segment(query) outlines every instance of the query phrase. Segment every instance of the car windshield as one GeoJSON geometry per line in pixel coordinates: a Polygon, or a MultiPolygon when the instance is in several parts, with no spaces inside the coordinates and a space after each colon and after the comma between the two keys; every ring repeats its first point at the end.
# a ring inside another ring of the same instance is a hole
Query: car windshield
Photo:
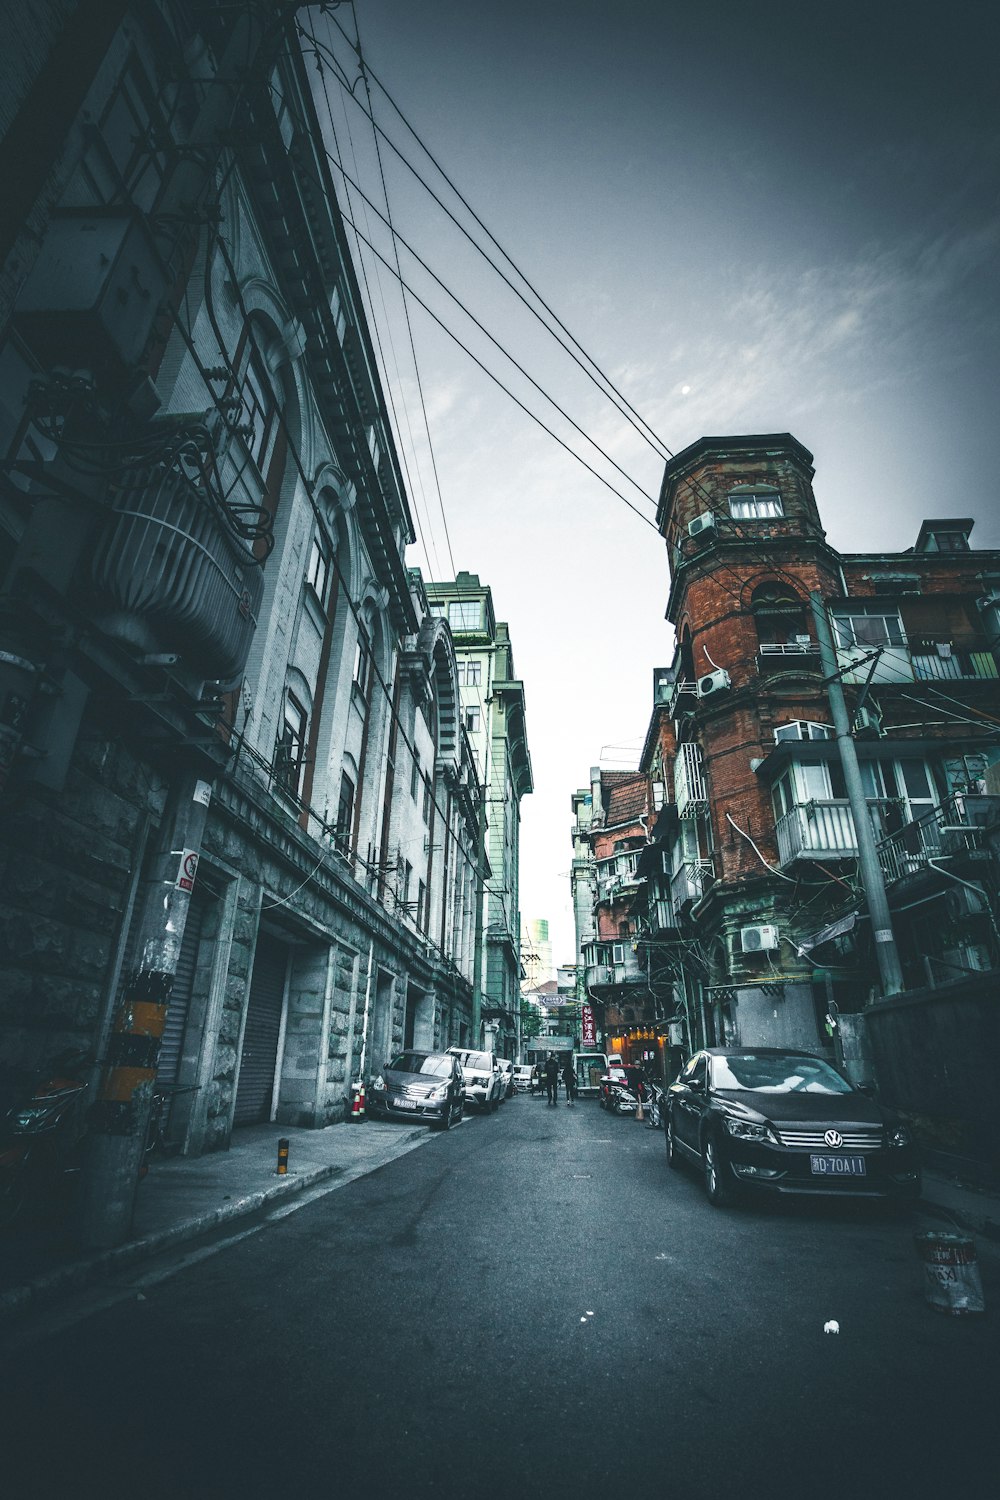
{"type": "Polygon", "coordinates": [[[488,1053],[470,1051],[464,1055],[463,1060],[464,1065],[469,1068],[486,1071],[491,1071],[492,1067],[492,1062],[491,1055],[488,1053]]]}
{"type": "Polygon", "coordinates": [[[713,1089],[725,1091],[748,1091],[773,1094],[799,1092],[839,1095],[852,1093],[852,1086],[823,1060],[811,1056],[794,1054],[771,1055],[764,1053],[747,1053],[711,1057],[713,1089]]]}
{"type": "Polygon", "coordinates": [[[389,1063],[390,1070],[416,1074],[425,1074],[445,1076],[451,1073],[452,1061],[450,1056],[409,1051],[398,1055],[389,1063]]]}

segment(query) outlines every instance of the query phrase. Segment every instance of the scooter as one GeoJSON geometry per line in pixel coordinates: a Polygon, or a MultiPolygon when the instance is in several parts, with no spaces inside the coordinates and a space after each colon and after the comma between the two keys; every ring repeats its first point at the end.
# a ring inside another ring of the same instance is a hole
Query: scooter
{"type": "Polygon", "coordinates": [[[11,1226],[29,1198],[38,1195],[38,1203],[47,1210],[64,1211],[81,1170],[82,1112],[78,1103],[89,1084],[78,1075],[87,1059],[87,1053],[76,1051],[63,1053],[35,1080],[29,1096],[8,1107],[0,1125],[0,1230],[11,1226]]]}
{"type": "Polygon", "coordinates": [[[635,1115],[640,1102],[638,1096],[622,1083],[612,1083],[608,1092],[608,1109],[613,1113],[620,1115],[635,1115]]]}

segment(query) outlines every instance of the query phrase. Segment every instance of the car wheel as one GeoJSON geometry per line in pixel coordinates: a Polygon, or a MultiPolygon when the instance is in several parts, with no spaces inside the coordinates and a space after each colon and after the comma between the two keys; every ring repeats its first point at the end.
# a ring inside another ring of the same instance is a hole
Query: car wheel
{"type": "Polygon", "coordinates": [[[717,1207],[724,1206],[732,1200],[732,1192],[724,1173],[724,1166],[716,1139],[711,1133],[705,1136],[703,1151],[703,1170],[705,1191],[710,1203],[717,1207]]]}
{"type": "Polygon", "coordinates": [[[680,1162],[675,1140],[672,1122],[669,1113],[666,1115],[665,1137],[667,1164],[672,1170],[679,1170],[680,1162]]]}
{"type": "Polygon", "coordinates": [[[449,1101],[441,1118],[435,1122],[435,1128],[440,1131],[447,1131],[451,1123],[452,1105],[449,1101]]]}

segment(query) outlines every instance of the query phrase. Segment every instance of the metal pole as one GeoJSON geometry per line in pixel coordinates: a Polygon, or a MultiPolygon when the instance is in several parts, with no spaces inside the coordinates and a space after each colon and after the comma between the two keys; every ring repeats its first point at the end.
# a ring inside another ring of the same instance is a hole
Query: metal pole
{"type": "Polygon", "coordinates": [[[473,1048],[479,1049],[481,1041],[480,1033],[481,1019],[482,969],[485,886],[484,870],[486,833],[486,789],[484,785],[478,816],[474,875],[476,895],[474,941],[471,1034],[473,1048]]]}
{"type": "Polygon", "coordinates": [[[815,590],[810,596],[823,670],[848,798],[855,827],[859,853],[859,872],[872,925],[878,966],[883,994],[887,996],[901,992],[904,985],[889,909],[882,870],[878,858],[843,690],[843,684],[836,659],[830,623],[822,596],[815,590]]]}

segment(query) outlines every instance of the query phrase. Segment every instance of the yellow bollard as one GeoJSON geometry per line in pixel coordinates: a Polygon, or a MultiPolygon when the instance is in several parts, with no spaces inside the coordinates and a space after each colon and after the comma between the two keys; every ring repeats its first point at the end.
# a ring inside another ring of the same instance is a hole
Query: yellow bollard
{"type": "Polygon", "coordinates": [[[278,1151],[276,1175],[287,1175],[288,1169],[289,1141],[286,1137],[278,1140],[278,1151]]]}

